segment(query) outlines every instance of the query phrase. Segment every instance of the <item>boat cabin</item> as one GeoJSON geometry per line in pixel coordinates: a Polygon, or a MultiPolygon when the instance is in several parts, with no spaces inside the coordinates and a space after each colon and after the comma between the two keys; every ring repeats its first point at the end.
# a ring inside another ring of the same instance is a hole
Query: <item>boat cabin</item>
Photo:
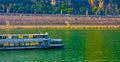
{"type": "Polygon", "coordinates": [[[58,47],[62,47],[65,45],[62,44],[62,40],[60,39],[52,39],[48,37],[48,34],[4,34],[0,35],[0,50],[7,49],[28,49],[43,48],[49,48],[58,47]]]}

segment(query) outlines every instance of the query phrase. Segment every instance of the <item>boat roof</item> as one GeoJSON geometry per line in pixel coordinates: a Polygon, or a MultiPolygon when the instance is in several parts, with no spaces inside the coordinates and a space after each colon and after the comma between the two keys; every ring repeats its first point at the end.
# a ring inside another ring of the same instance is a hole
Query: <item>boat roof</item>
{"type": "Polygon", "coordinates": [[[0,36],[27,36],[31,35],[35,36],[39,35],[43,36],[42,35],[44,36],[49,34],[47,33],[43,34],[39,33],[41,34],[0,34],[0,36]]]}
{"type": "Polygon", "coordinates": [[[46,39],[1,39],[0,42],[43,42],[43,40],[48,40],[46,39]]]}

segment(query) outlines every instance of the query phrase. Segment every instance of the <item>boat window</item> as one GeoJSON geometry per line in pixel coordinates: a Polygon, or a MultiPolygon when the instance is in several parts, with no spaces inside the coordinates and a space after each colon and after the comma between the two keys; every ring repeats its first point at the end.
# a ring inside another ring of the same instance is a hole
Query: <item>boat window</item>
{"type": "Polygon", "coordinates": [[[46,46],[49,45],[48,40],[44,40],[44,43],[46,46]]]}
{"type": "Polygon", "coordinates": [[[9,46],[12,46],[10,47],[14,46],[14,43],[10,43],[9,46]]]}
{"type": "Polygon", "coordinates": [[[59,40],[59,44],[62,44],[61,40],[60,42],[59,40]]]}
{"type": "Polygon", "coordinates": [[[42,38],[42,36],[40,35],[38,35],[38,38],[42,38]]]}
{"type": "Polygon", "coordinates": [[[23,38],[28,38],[28,36],[23,36],[23,38]]]}
{"type": "Polygon", "coordinates": [[[33,38],[37,38],[39,37],[34,35],[33,38]]]}
{"type": "Polygon", "coordinates": [[[45,38],[45,36],[42,37],[45,38]]]}
{"type": "Polygon", "coordinates": [[[41,38],[41,36],[39,35],[34,35],[33,38],[41,38]]]}
{"type": "Polygon", "coordinates": [[[6,42],[2,45],[6,47],[10,45],[8,44],[10,43],[6,42]]]}
{"type": "Polygon", "coordinates": [[[30,35],[27,37],[32,38],[33,38],[33,35],[30,35]]]}
{"type": "Polygon", "coordinates": [[[34,46],[39,46],[41,44],[38,42],[33,43],[36,45],[34,46]]]}
{"type": "Polygon", "coordinates": [[[39,36],[39,38],[46,38],[44,37],[46,36],[43,35],[39,36]]]}
{"type": "Polygon", "coordinates": [[[12,36],[12,39],[18,39],[18,36],[12,36]]]}
{"type": "Polygon", "coordinates": [[[46,36],[44,37],[47,39],[50,37],[46,36]]]}
{"type": "Polygon", "coordinates": [[[24,37],[20,35],[21,36],[17,36],[21,39],[24,37]]]}
{"type": "Polygon", "coordinates": [[[22,42],[18,44],[21,46],[24,46],[24,42],[22,42]]]}
{"type": "Polygon", "coordinates": [[[43,35],[42,38],[48,38],[48,36],[47,35],[43,35]]]}
{"type": "Polygon", "coordinates": [[[61,44],[63,42],[55,41],[53,41],[49,43],[53,44],[61,44]]]}
{"type": "Polygon", "coordinates": [[[9,36],[6,37],[9,39],[11,39],[13,37],[9,35],[9,36]]]}
{"type": "Polygon", "coordinates": [[[0,36],[0,38],[1,40],[3,36],[0,36]]]}
{"type": "Polygon", "coordinates": [[[13,44],[15,45],[13,46],[19,46],[19,43],[17,42],[13,44]]]}
{"type": "Polygon", "coordinates": [[[25,46],[29,46],[29,42],[25,42],[25,46]]]}
{"type": "Polygon", "coordinates": [[[38,38],[43,38],[43,36],[41,35],[39,35],[38,38]]]}
{"type": "Polygon", "coordinates": [[[30,46],[34,46],[36,44],[34,42],[30,42],[29,44],[30,46]]]}
{"type": "Polygon", "coordinates": [[[0,47],[3,47],[3,43],[0,42],[0,47]]]}
{"type": "Polygon", "coordinates": [[[6,36],[0,36],[0,39],[6,39],[6,36]]]}

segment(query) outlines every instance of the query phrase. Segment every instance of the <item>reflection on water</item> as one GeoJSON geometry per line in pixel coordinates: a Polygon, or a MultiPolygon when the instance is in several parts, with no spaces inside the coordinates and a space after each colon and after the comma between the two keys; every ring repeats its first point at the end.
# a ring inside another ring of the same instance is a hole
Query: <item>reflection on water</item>
{"type": "MultiPolygon", "coordinates": [[[[9,33],[40,33],[48,32],[50,37],[55,38],[59,38],[63,39],[63,42],[65,45],[64,49],[47,49],[29,50],[22,50],[4,51],[0,51],[0,62],[90,62],[96,61],[114,62],[119,62],[120,60],[120,41],[119,37],[120,35],[120,31],[118,30],[78,30],[73,30],[67,29],[69,30],[59,29],[16,29],[11,29],[9,33]]],[[[5,33],[8,34],[8,33],[7,31],[2,29],[0,32],[1,34],[5,33]]]]}
{"type": "Polygon", "coordinates": [[[101,36],[102,38],[101,34],[102,35],[101,31],[99,31],[95,30],[97,31],[92,31],[88,32],[88,33],[86,37],[86,45],[85,43],[86,47],[86,58],[89,60],[99,61],[103,59],[103,46],[102,48],[103,43],[101,39],[102,39],[101,36]]]}

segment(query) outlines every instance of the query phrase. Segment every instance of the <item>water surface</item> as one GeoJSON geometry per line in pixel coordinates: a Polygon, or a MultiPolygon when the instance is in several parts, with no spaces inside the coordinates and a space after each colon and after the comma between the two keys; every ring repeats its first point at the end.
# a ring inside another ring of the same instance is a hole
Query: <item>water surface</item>
{"type": "Polygon", "coordinates": [[[74,29],[41,29],[14,29],[8,30],[0,29],[0,34],[4,34],[15,33],[13,34],[20,33],[27,33],[25,34],[34,33],[43,33],[48,32],[50,37],[53,38],[60,38],[62,39],[65,46],[63,49],[46,49],[28,50],[20,50],[4,51],[0,51],[0,62],[119,62],[120,60],[120,30],[106,30],[108,29],[102,30],[90,29],[86,30],[74,29]]]}

